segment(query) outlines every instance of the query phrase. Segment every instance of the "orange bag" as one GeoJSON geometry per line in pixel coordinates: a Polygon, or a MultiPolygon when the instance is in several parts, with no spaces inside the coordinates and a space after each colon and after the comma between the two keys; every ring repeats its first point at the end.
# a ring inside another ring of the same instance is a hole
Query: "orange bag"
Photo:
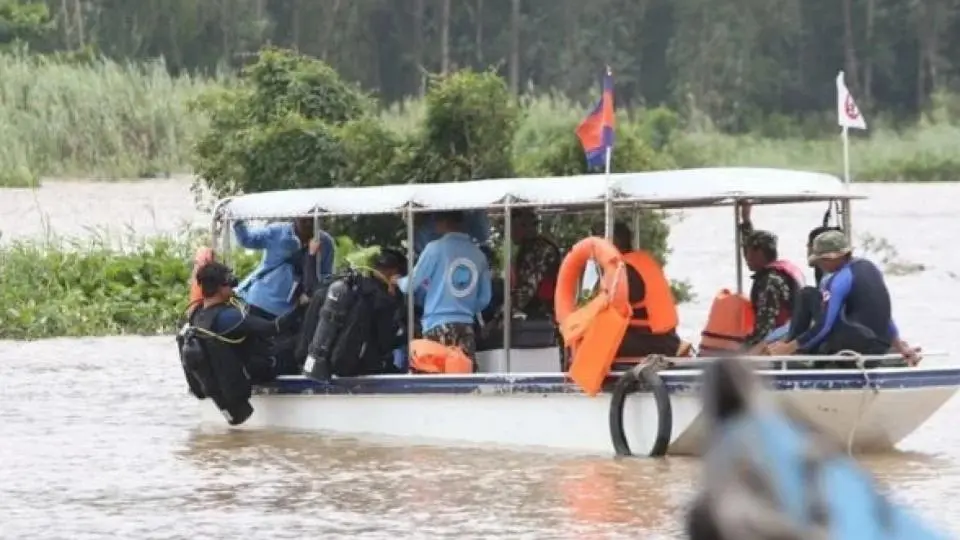
{"type": "Polygon", "coordinates": [[[733,293],[727,289],[723,289],[715,297],[711,307],[706,325],[701,334],[700,350],[737,351],[742,347],[746,339],[752,332],[755,324],[753,307],[750,301],[742,295],[733,293]]]}
{"type": "Polygon", "coordinates": [[[431,340],[423,339],[417,339],[410,342],[410,365],[411,369],[421,373],[436,374],[450,373],[463,374],[473,373],[473,363],[463,352],[459,347],[447,346],[431,340]]]}

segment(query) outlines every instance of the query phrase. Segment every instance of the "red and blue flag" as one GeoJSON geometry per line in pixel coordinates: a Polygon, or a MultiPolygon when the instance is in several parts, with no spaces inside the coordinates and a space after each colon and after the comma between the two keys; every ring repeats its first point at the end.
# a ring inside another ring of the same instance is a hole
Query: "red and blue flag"
{"type": "Polygon", "coordinates": [[[605,167],[607,154],[613,150],[615,119],[614,112],[614,86],[612,73],[609,66],[603,78],[601,99],[593,110],[577,128],[576,133],[580,140],[586,155],[588,168],[605,167]]]}

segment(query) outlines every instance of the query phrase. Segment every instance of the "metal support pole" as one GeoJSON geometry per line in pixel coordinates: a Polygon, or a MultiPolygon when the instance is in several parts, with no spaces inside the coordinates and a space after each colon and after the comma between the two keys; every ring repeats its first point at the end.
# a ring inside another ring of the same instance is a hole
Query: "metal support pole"
{"type": "MultiPolygon", "coordinates": [[[[844,180],[846,191],[849,192],[851,183],[849,145],[849,127],[845,126],[842,129],[844,180]]],[[[850,203],[849,199],[844,199],[841,204],[842,216],[842,225],[849,245],[853,246],[852,224],[852,220],[850,212],[850,203]]]]}
{"type": "Polygon", "coordinates": [[[232,267],[233,260],[232,253],[232,238],[231,221],[228,219],[222,222],[222,227],[220,232],[222,236],[221,241],[222,249],[220,259],[225,264],[232,267]]]}
{"type": "Polygon", "coordinates": [[[415,337],[415,318],[414,301],[415,291],[410,283],[413,276],[413,269],[415,264],[414,241],[414,233],[415,235],[413,206],[412,203],[408,205],[406,214],[407,222],[407,268],[408,290],[406,296],[407,326],[408,336],[408,351],[410,343],[415,337]]]}
{"type": "Polygon", "coordinates": [[[219,221],[217,213],[215,211],[214,216],[211,220],[210,229],[210,241],[209,245],[211,249],[215,250],[215,251],[219,249],[218,241],[219,237],[218,233],[219,231],[219,221]]]}
{"type": "Polygon", "coordinates": [[[735,201],[733,208],[734,212],[735,259],[736,277],[736,287],[738,295],[743,293],[743,267],[742,252],[743,248],[741,239],[739,222],[740,212],[740,201],[735,201]]]}
{"type": "Polygon", "coordinates": [[[504,239],[503,244],[504,276],[503,326],[504,370],[508,374],[511,370],[511,345],[512,323],[512,300],[511,296],[512,286],[512,237],[511,233],[512,225],[511,207],[512,197],[507,195],[504,205],[504,239]]]}
{"type": "MultiPolygon", "coordinates": [[[[318,207],[313,209],[313,237],[315,241],[319,241],[320,226],[319,213],[318,207]]],[[[313,256],[318,259],[314,262],[315,273],[315,277],[319,282],[321,270],[321,258],[323,257],[322,250],[313,256]]],[[[307,255],[309,258],[309,250],[307,255]]]]}
{"type": "MultiPolygon", "coordinates": [[[[853,245],[852,223],[851,208],[851,202],[849,199],[845,199],[841,202],[842,224],[849,246],[853,245]]],[[[847,188],[849,191],[849,184],[847,184],[847,188]]]]}

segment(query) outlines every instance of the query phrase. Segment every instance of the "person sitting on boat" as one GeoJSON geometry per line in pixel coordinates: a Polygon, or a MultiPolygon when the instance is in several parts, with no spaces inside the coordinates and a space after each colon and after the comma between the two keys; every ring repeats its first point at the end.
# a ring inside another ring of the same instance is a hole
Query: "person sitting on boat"
{"type": "MultiPolygon", "coordinates": [[[[301,218],[290,222],[273,223],[262,227],[251,228],[243,221],[234,222],[234,232],[241,247],[264,251],[262,259],[256,270],[241,282],[236,292],[249,306],[252,313],[263,318],[271,319],[291,312],[300,304],[303,293],[304,269],[307,244],[313,237],[313,221],[309,218],[301,218]]],[[[332,240],[326,234],[317,245],[318,251],[327,247],[331,256],[320,264],[321,269],[332,269],[332,240]]]]}
{"type": "MultiPolygon", "coordinates": [[[[812,253],[813,243],[816,237],[825,232],[830,231],[842,231],[841,227],[823,225],[812,229],[808,235],[808,241],[806,247],[808,256],[812,253]]],[[[813,262],[809,262],[809,266],[813,268],[815,279],[816,288],[820,285],[826,275],[824,271],[818,265],[813,262]]]]}
{"type": "Polygon", "coordinates": [[[224,358],[209,360],[213,362],[227,362],[234,360],[243,365],[250,380],[254,384],[270,381],[276,376],[277,361],[271,354],[268,340],[288,330],[292,317],[282,316],[269,320],[250,313],[247,307],[235,299],[233,289],[238,283],[230,268],[220,262],[210,262],[197,270],[196,279],[203,296],[202,305],[190,315],[189,325],[198,329],[200,339],[209,338],[222,346],[215,349],[221,353],[235,355],[233,359],[224,358]]]}
{"type": "Polygon", "coordinates": [[[371,342],[378,345],[366,363],[370,372],[391,373],[406,372],[406,352],[408,336],[406,301],[404,296],[395,285],[396,281],[408,269],[407,257],[398,249],[383,248],[373,261],[374,276],[371,278],[372,302],[375,323],[373,328],[374,334],[371,342]]]}
{"type": "Polygon", "coordinates": [[[678,323],[678,312],[669,281],[666,277],[660,264],[652,254],[642,249],[634,249],[632,232],[624,222],[618,222],[614,224],[613,243],[622,254],[626,267],[628,283],[629,300],[634,312],[617,354],[621,358],[638,358],[653,354],[672,356],[688,356],[691,345],[681,340],[676,331],[678,323]]]}
{"type": "Polygon", "coordinates": [[[900,339],[898,330],[891,316],[891,299],[881,271],[875,264],[866,259],[853,257],[852,250],[844,232],[831,230],[817,236],[812,245],[809,260],[819,266],[828,276],[821,285],[823,301],[817,308],[820,312],[815,314],[813,325],[793,340],[773,343],[767,348],[771,355],[810,354],[831,355],[845,350],[865,355],[880,355],[888,353],[891,349],[899,351],[910,366],[918,361],[917,352],[900,339]]]}
{"type": "Polygon", "coordinates": [[[775,341],[784,337],[789,331],[795,300],[800,289],[806,284],[801,269],[788,261],[779,258],[777,236],[770,232],[754,229],[751,220],[751,204],[743,203],[740,208],[741,220],[739,226],[744,258],[749,270],[753,272],[750,300],[754,313],[754,327],[752,333],[746,337],[745,347],[753,347],[759,343],[775,341]]]}
{"type": "Polygon", "coordinates": [[[511,300],[513,311],[521,313],[528,319],[553,319],[554,298],[560,264],[562,260],[560,249],[554,241],[539,231],[539,218],[532,209],[518,209],[511,212],[511,228],[509,232],[517,250],[512,281],[511,300]]]}
{"type": "Polygon", "coordinates": [[[434,222],[440,238],[427,244],[416,263],[411,275],[402,278],[394,277],[393,281],[403,293],[417,295],[417,291],[424,291],[422,325],[424,338],[446,345],[460,348],[464,354],[472,360],[475,368],[476,335],[474,329],[474,320],[491,301],[491,274],[486,257],[464,230],[464,214],[460,212],[443,212],[435,215],[434,222]]]}

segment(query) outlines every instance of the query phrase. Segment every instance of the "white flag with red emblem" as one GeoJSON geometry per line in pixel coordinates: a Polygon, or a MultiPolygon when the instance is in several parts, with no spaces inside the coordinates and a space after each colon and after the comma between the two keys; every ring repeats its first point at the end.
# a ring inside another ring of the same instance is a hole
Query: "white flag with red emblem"
{"type": "Polygon", "coordinates": [[[840,127],[867,130],[866,122],[849,91],[845,83],[844,76],[844,72],[840,71],[836,79],[837,93],[837,101],[838,123],[840,127]]]}

